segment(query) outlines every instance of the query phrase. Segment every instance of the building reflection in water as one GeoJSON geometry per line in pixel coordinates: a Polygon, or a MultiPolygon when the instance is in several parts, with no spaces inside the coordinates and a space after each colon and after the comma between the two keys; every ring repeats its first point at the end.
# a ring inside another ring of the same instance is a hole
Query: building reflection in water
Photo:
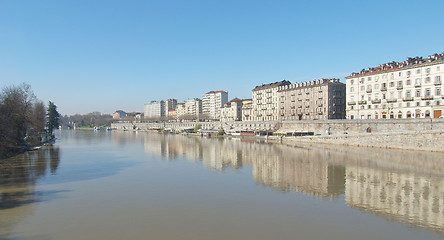
{"type": "MultiPolygon", "coordinates": [[[[48,174],[55,174],[59,165],[60,157],[60,150],[56,145],[35,151],[25,153],[8,159],[0,160],[0,211],[0,226],[6,233],[10,232],[15,224],[33,213],[35,206],[31,203],[42,201],[43,197],[54,193],[50,192],[44,192],[36,191],[35,185],[38,180],[48,174]]],[[[0,236],[0,238],[7,236],[0,236]]]]}
{"type": "Polygon", "coordinates": [[[191,137],[175,135],[148,134],[144,136],[145,151],[147,155],[159,156],[169,160],[175,160],[184,158],[191,161],[201,161],[205,167],[222,171],[228,168],[236,169],[248,164],[252,168],[254,181],[268,187],[286,192],[293,191],[325,198],[335,198],[343,194],[345,202],[348,206],[378,215],[392,221],[402,222],[429,229],[443,234],[444,218],[444,155],[439,153],[432,153],[379,149],[342,147],[314,146],[310,145],[297,147],[289,147],[279,144],[258,143],[253,139],[218,139],[191,137]]]}

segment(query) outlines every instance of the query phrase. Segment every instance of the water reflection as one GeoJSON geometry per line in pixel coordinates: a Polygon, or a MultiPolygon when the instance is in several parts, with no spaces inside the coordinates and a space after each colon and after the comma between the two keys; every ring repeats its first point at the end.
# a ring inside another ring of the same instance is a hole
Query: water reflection
{"type": "Polygon", "coordinates": [[[57,191],[36,191],[36,182],[48,174],[55,174],[59,165],[60,159],[60,149],[56,146],[50,146],[37,151],[29,152],[7,159],[0,160],[0,211],[0,228],[4,229],[6,233],[11,232],[13,224],[31,215],[35,207],[32,203],[41,201],[50,195],[58,193],[57,191]]]}
{"type": "Polygon", "coordinates": [[[218,139],[200,138],[154,134],[145,134],[144,138],[145,154],[162,157],[169,160],[177,160],[183,158],[193,161],[201,161],[204,167],[224,171],[229,168],[236,169],[241,168],[245,165],[251,166],[254,181],[264,186],[286,192],[293,191],[325,198],[336,198],[343,194],[346,205],[377,215],[391,221],[401,222],[428,229],[444,235],[444,155],[439,153],[430,153],[407,151],[345,147],[311,146],[288,147],[280,144],[263,144],[251,139],[218,139]]]}

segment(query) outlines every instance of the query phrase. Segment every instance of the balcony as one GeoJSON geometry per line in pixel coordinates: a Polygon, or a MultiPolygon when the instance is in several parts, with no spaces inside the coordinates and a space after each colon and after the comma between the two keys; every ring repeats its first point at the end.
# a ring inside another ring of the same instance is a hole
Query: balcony
{"type": "Polygon", "coordinates": [[[387,99],[388,104],[389,103],[392,103],[397,102],[397,99],[395,98],[391,98],[393,99],[387,99]]]}
{"type": "Polygon", "coordinates": [[[403,88],[403,86],[402,85],[398,85],[397,88],[397,90],[402,90],[403,88]]]}
{"type": "Polygon", "coordinates": [[[421,87],[421,83],[415,83],[415,87],[421,87]]]}
{"type": "Polygon", "coordinates": [[[441,85],[441,80],[439,79],[440,80],[435,80],[434,83],[434,85],[441,85]]]}
{"type": "Polygon", "coordinates": [[[365,100],[360,100],[362,101],[358,101],[359,106],[360,105],[367,104],[367,101],[365,100]]]}
{"type": "Polygon", "coordinates": [[[373,99],[371,102],[374,104],[379,103],[381,103],[381,99],[373,99]]]}
{"type": "Polygon", "coordinates": [[[387,91],[387,87],[381,87],[381,89],[379,90],[383,91],[387,91]]]}
{"type": "Polygon", "coordinates": [[[424,96],[420,98],[423,100],[433,100],[434,98],[434,96],[424,96]]]}
{"type": "Polygon", "coordinates": [[[404,103],[405,102],[408,101],[412,101],[415,99],[412,97],[407,97],[403,98],[404,103]]]}
{"type": "Polygon", "coordinates": [[[372,91],[372,89],[367,89],[366,91],[367,93],[371,93],[372,91]]]}

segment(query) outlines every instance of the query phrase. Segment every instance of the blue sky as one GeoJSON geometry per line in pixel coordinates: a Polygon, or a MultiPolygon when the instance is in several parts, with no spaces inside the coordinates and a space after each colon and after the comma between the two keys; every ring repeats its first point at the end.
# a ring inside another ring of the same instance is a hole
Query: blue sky
{"type": "Polygon", "coordinates": [[[46,102],[52,100],[62,114],[86,113],[96,111],[111,113],[115,110],[142,111],[144,103],[153,100],[176,98],[180,101],[190,98],[199,97],[210,90],[227,90],[230,98],[251,98],[253,88],[257,85],[284,80],[298,82],[327,77],[345,78],[349,73],[390,61],[402,61],[408,57],[425,56],[444,51],[444,30],[442,16],[444,1],[299,1],[223,0],[91,1],[0,0],[0,88],[24,82],[30,84],[38,98],[46,102]]]}

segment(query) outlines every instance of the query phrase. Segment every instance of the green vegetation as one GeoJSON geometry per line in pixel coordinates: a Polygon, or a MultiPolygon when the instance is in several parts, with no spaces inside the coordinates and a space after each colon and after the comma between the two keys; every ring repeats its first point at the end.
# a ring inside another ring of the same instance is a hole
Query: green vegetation
{"type": "Polygon", "coordinates": [[[221,136],[225,134],[224,130],[222,129],[221,128],[218,132],[218,135],[221,136]]]}
{"type": "Polygon", "coordinates": [[[31,89],[30,85],[24,83],[18,86],[5,87],[0,94],[0,158],[5,158],[24,151],[28,147],[41,144],[43,138],[46,138],[45,125],[45,108],[44,103],[37,99],[31,89]]]}
{"type": "Polygon", "coordinates": [[[199,129],[202,129],[202,125],[201,124],[197,124],[194,129],[194,133],[197,133],[199,129]]]}
{"type": "Polygon", "coordinates": [[[49,101],[47,112],[48,121],[47,122],[47,130],[50,136],[54,135],[53,134],[53,129],[57,128],[59,127],[60,115],[57,110],[57,108],[55,104],[53,102],[49,101]]]}
{"type": "Polygon", "coordinates": [[[66,126],[70,128],[85,129],[87,129],[97,127],[110,127],[113,120],[112,115],[106,114],[102,114],[99,112],[90,112],[92,113],[82,114],[84,115],[78,114],[72,115],[70,116],[66,115],[62,117],[61,117],[60,121],[62,126],[66,126]]]}

